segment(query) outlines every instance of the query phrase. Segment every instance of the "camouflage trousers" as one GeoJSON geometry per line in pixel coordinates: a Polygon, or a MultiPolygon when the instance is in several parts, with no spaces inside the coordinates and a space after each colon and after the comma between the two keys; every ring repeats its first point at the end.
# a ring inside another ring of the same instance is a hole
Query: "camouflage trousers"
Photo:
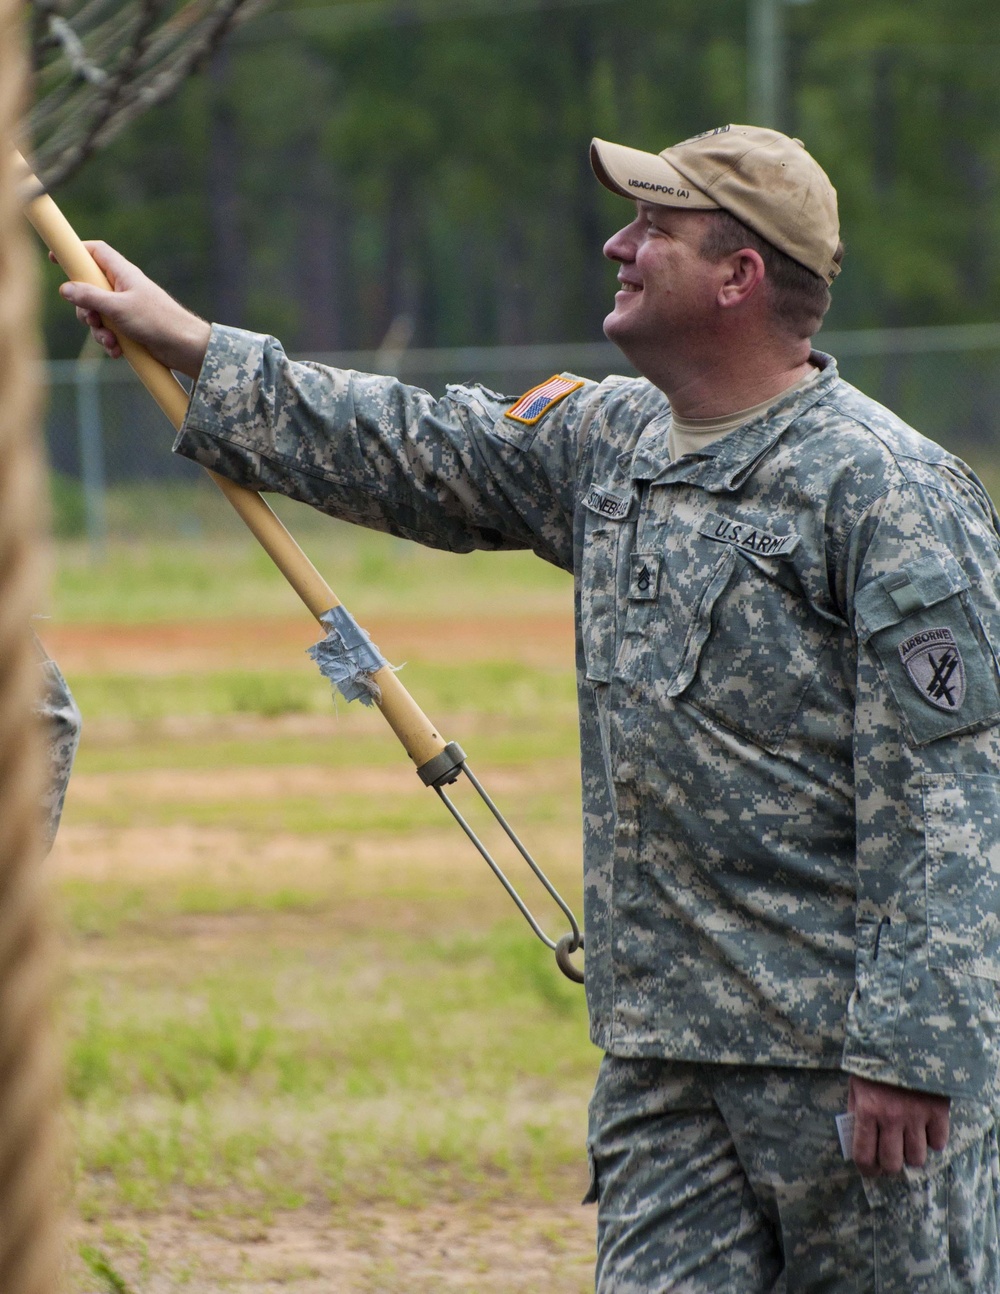
{"type": "Polygon", "coordinates": [[[927,1167],[891,1177],[865,1178],[842,1156],[834,1118],[847,1109],[847,1076],[839,1071],[696,1064],[605,1056],[591,1103],[588,1145],[592,1178],[586,1202],[598,1202],[597,1294],[941,1294],[993,1294],[1000,1291],[1000,1162],[994,1113],[973,1103],[953,1102],[950,1146],[940,1154],[930,1153],[927,1167]]]}

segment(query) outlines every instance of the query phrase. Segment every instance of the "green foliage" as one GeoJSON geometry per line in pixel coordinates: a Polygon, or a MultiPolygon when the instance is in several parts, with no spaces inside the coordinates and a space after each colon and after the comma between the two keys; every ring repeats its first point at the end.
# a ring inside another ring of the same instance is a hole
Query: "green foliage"
{"type": "MultiPolygon", "coordinates": [[[[113,490],[111,514],[146,512],[153,534],[130,522],[114,528],[143,535],[142,542],[115,542],[98,561],[86,545],[66,544],[60,548],[53,594],[55,617],[71,623],[133,624],[234,617],[249,620],[265,616],[306,615],[295,593],[213,488],[208,497],[212,525],[193,538],[157,534],[154,506],[146,498],[157,491],[139,486],[113,490]]],[[[570,577],[528,553],[508,552],[458,555],[420,548],[416,544],[335,522],[302,506],[277,500],[274,507],[338,596],[357,617],[403,615],[429,619],[453,615],[521,613],[571,609],[570,577]]],[[[198,517],[205,504],[201,488],[188,486],[169,491],[166,510],[175,521],[177,514],[198,517]]],[[[314,668],[303,653],[302,668],[314,668]]]]}
{"type": "MultiPolygon", "coordinates": [[[[173,1190],[239,1192],[246,1209],[292,1207],[317,1194],[334,1200],[407,1200],[467,1191],[525,1198],[546,1194],[578,1157],[579,1111],[597,1059],[586,1040],[585,1007],[580,989],[561,983],[549,957],[520,926],[505,922],[471,938],[341,938],[335,959],[281,948],[264,952],[231,946],[225,963],[179,966],[169,980],[104,975],[103,1001],[91,997],[70,1021],[69,1078],[84,1206],[95,1210],[116,1201],[131,1208],[163,1208],[173,1190]],[[566,1120],[565,1101],[578,1112],[566,1120]],[[448,1114],[438,1105],[446,1092],[448,1114]]],[[[87,991],[81,981],[69,1001],[87,991]]]]}
{"type": "Polygon", "coordinates": [[[87,1245],[82,1245],[79,1251],[81,1257],[91,1272],[102,1281],[103,1287],[112,1294],[132,1294],[132,1288],[126,1281],[115,1269],[108,1258],[99,1250],[93,1246],[87,1245]]]}
{"type": "MultiPolygon", "coordinates": [[[[611,0],[576,8],[492,7],[443,20],[430,3],[397,25],[379,11],[292,1],[241,28],[209,73],[120,137],[60,195],[82,232],[114,241],[199,310],[274,332],[300,350],[378,345],[395,314],[412,315],[417,345],[593,339],[610,301],[612,274],[601,269],[599,247],[625,208],[596,185],[585,161],[593,133],[656,149],[705,127],[746,117],[746,0],[705,5],[694,0],[611,0]]],[[[850,256],[834,297],[837,327],[996,318],[1000,300],[997,227],[1000,132],[992,46],[981,38],[996,16],[985,0],[941,6],[936,0],[826,0],[821,4],[782,6],[787,32],[785,127],[804,137],[837,184],[850,256]]],[[[46,323],[54,354],[76,353],[75,323],[49,294],[46,323]]]]}
{"type": "MultiPolygon", "coordinates": [[[[346,703],[333,697],[330,685],[307,658],[302,664],[292,656],[287,671],[238,670],[169,674],[73,673],[72,688],[82,710],[93,719],[127,719],[144,726],[143,742],[157,739],[156,722],[172,715],[219,716],[254,714],[266,717],[307,713],[332,714],[346,703]]],[[[439,712],[460,712],[474,699],[478,715],[495,717],[487,734],[491,749],[502,745],[511,732],[522,734],[555,724],[575,724],[575,680],[569,669],[536,668],[519,662],[457,661],[453,664],[415,662],[400,669],[401,677],[427,708],[439,712]]],[[[179,741],[170,755],[161,747],[154,750],[158,766],[202,767],[202,750],[210,761],[221,762],[220,746],[230,748],[228,739],[213,733],[209,747],[179,741]]],[[[317,755],[316,739],[308,737],[278,745],[280,762],[313,762],[317,755]]],[[[110,772],[116,765],[104,749],[95,746],[85,757],[89,766],[110,772]]],[[[128,750],[122,767],[139,768],[145,763],[142,750],[128,750]]],[[[356,717],[369,712],[374,722],[377,713],[354,710],[356,717]]],[[[233,762],[246,763],[233,750],[233,762]]],[[[553,750],[568,751],[560,742],[553,750]]]]}

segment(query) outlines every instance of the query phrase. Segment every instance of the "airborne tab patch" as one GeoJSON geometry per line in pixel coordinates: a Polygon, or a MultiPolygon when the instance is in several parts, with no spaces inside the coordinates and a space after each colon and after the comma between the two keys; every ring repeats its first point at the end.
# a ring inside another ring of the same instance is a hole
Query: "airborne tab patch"
{"type": "Polygon", "coordinates": [[[572,379],[554,375],[553,377],[533,388],[520,397],[503,416],[526,425],[534,425],[555,405],[573,391],[585,385],[582,379],[572,379]]]}
{"type": "Polygon", "coordinates": [[[966,693],[966,679],[964,662],[952,630],[944,627],[921,630],[898,645],[899,655],[911,682],[923,699],[939,709],[947,711],[956,711],[962,706],[966,693]]]}

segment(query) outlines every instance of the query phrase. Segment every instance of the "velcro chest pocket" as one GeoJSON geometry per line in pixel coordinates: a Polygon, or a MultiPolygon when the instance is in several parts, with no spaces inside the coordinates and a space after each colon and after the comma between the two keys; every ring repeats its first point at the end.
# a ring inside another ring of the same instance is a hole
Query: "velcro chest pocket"
{"type": "Polygon", "coordinates": [[[914,745],[920,746],[949,735],[984,727],[1000,718],[1000,681],[993,652],[969,595],[969,580],[956,569],[951,571],[935,559],[926,559],[875,580],[857,591],[855,609],[859,640],[873,653],[914,745]]]}
{"type": "Polygon", "coordinates": [[[679,665],[673,673],[666,691],[771,752],[779,750],[795,720],[834,630],[816,614],[792,573],[785,570],[784,556],[762,558],[725,541],[690,621],[679,665]]]}

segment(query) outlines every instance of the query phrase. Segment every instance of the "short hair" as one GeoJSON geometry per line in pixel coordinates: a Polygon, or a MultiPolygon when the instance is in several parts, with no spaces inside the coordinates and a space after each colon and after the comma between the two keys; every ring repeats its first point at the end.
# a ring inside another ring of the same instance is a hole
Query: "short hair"
{"type": "MultiPolygon", "coordinates": [[[[716,262],[745,248],[757,251],[764,263],[767,281],[770,285],[772,314],[782,330],[800,338],[809,338],[819,331],[831,301],[829,288],[824,279],[783,252],[726,210],[705,213],[708,218],[700,250],[702,256],[709,261],[716,262]]],[[[839,265],[844,254],[844,245],[840,241],[832,259],[839,265]]]]}

